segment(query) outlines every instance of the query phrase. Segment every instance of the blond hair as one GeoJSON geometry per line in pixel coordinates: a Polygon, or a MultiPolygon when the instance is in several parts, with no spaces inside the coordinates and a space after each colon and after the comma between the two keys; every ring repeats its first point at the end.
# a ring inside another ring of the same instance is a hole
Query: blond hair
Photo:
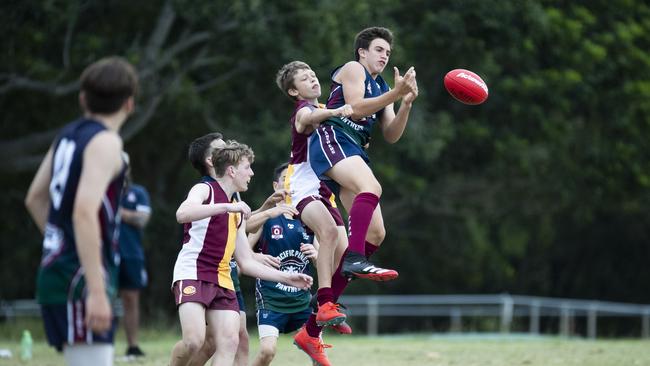
{"type": "Polygon", "coordinates": [[[243,158],[247,158],[250,164],[254,162],[254,153],[252,149],[245,144],[240,143],[234,140],[228,140],[225,146],[214,150],[212,153],[212,161],[215,171],[216,177],[222,177],[225,173],[227,166],[236,166],[241,162],[243,158]]]}

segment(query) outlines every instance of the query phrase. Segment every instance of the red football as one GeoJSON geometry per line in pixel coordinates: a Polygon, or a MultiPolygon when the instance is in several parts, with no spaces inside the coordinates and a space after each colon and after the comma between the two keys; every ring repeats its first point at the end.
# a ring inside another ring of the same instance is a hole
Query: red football
{"type": "Polygon", "coordinates": [[[444,78],[444,85],[448,92],[456,99],[464,104],[473,105],[477,105],[482,103],[488,98],[488,88],[484,81],[476,74],[471,71],[463,69],[454,69],[446,74],[444,78]]]}

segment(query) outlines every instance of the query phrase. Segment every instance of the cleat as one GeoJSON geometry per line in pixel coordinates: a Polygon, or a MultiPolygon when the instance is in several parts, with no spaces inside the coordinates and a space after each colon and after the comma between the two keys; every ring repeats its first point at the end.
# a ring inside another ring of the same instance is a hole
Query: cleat
{"type": "Polygon", "coordinates": [[[353,252],[347,252],[344,257],[344,261],[341,272],[345,276],[352,279],[357,278],[362,278],[377,281],[387,281],[395,279],[399,276],[398,272],[394,270],[377,267],[361,254],[353,252]]]}
{"type": "Polygon", "coordinates": [[[340,323],[340,324],[332,326],[332,329],[336,331],[341,334],[352,334],[352,329],[348,323],[344,321],[345,322],[340,323]]]}
{"type": "Polygon", "coordinates": [[[145,354],[138,346],[131,346],[130,348],[129,346],[126,352],[126,356],[142,357],[146,355],[145,354]]]}
{"type": "Polygon", "coordinates": [[[324,348],[330,348],[333,346],[323,343],[320,337],[311,337],[307,332],[305,327],[303,326],[294,337],[294,344],[311,358],[313,365],[320,366],[331,366],[331,365],[325,353],[324,348]]]}
{"type": "Polygon", "coordinates": [[[318,307],[318,311],[316,315],[316,321],[317,325],[322,326],[332,326],[337,325],[345,321],[346,317],[344,313],[339,312],[339,305],[331,302],[326,303],[318,307]]]}

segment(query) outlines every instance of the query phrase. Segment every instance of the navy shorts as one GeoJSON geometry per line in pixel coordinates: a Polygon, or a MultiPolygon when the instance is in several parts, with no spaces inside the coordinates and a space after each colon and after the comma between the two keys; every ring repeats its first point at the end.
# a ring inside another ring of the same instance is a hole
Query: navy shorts
{"type": "Polygon", "coordinates": [[[102,333],[94,333],[89,331],[84,324],[85,312],[85,301],[80,299],[76,301],[65,304],[53,304],[41,305],[41,312],[48,343],[59,351],[62,351],[64,345],[107,343],[112,344],[117,324],[117,319],[113,316],[112,326],[110,330],[102,333]]]}
{"type": "Polygon", "coordinates": [[[278,329],[280,333],[290,333],[300,328],[305,324],[312,313],[311,306],[302,311],[294,313],[281,313],[266,309],[257,310],[257,316],[258,326],[263,325],[267,325],[272,326],[278,329]]]}
{"type": "Polygon", "coordinates": [[[120,263],[119,276],[119,289],[142,289],[146,287],[148,283],[148,277],[145,265],[145,261],[141,259],[122,258],[120,263]]]}
{"type": "Polygon", "coordinates": [[[318,177],[323,180],[330,179],[325,176],[326,172],[340,161],[351,156],[359,155],[365,162],[369,164],[369,159],[366,151],[344,132],[329,125],[322,125],[310,136],[309,149],[309,154],[310,164],[313,170],[318,177]]]}

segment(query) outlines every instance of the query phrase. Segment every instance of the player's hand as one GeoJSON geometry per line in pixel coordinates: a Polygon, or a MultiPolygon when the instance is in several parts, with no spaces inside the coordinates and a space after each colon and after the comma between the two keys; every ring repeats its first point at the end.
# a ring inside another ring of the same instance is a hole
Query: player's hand
{"type": "Polygon", "coordinates": [[[106,293],[102,290],[97,292],[90,292],[86,298],[86,308],[85,323],[87,327],[94,332],[101,333],[109,330],[112,325],[112,312],[106,293]]]}
{"type": "Polygon", "coordinates": [[[394,81],[394,87],[397,91],[400,97],[404,97],[407,93],[414,91],[412,90],[413,86],[411,81],[415,79],[415,70],[412,65],[403,76],[401,76],[398,68],[394,66],[394,74],[395,72],[394,81]]]}
{"type": "Polygon", "coordinates": [[[404,96],[402,100],[402,104],[410,107],[415,99],[417,98],[419,93],[418,90],[417,83],[415,79],[412,79],[412,82],[410,86],[411,88],[411,92],[410,92],[404,96]]]}
{"type": "Polygon", "coordinates": [[[237,212],[241,213],[244,219],[246,219],[250,218],[251,214],[251,210],[249,206],[244,202],[242,201],[238,201],[240,202],[233,203],[231,204],[231,208],[227,211],[232,212],[237,212]]]}
{"type": "Polygon", "coordinates": [[[299,214],[298,210],[294,207],[290,205],[284,204],[278,204],[277,206],[267,211],[270,217],[271,218],[275,218],[280,216],[284,214],[287,214],[292,216],[296,216],[299,214]]]}
{"type": "Polygon", "coordinates": [[[287,277],[285,284],[299,288],[304,290],[308,290],[312,286],[313,282],[313,278],[311,276],[301,273],[286,273],[287,277]]]}
{"type": "Polygon", "coordinates": [[[351,105],[347,104],[344,105],[332,111],[334,111],[334,116],[339,117],[350,117],[353,113],[353,109],[351,105]]]}
{"type": "Polygon", "coordinates": [[[300,251],[308,258],[312,260],[316,261],[318,256],[318,252],[316,249],[312,244],[302,243],[300,247],[300,251]]]}
{"type": "Polygon", "coordinates": [[[279,189],[272,194],[268,197],[260,208],[261,211],[267,210],[274,207],[277,203],[284,201],[288,195],[290,195],[289,191],[285,189],[279,189]]]}
{"type": "Polygon", "coordinates": [[[270,255],[259,253],[253,253],[253,258],[260,263],[272,268],[279,269],[280,269],[280,260],[276,257],[270,255]]]}

